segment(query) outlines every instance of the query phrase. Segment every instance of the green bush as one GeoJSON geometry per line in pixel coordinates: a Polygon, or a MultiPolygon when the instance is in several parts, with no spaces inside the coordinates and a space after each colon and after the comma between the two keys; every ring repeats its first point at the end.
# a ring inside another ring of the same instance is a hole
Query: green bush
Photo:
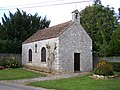
{"type": "Polygon", "coordinates": [[[94,74],[106,76],[113,75],[114,73],[113,74],[113,69],[111,65],[109,64],[105,64],[97,68],[95,68],[94,73],[94,74]]]}
{"type": "Polygon", "coordinates": [[[97,68],[105,64],[107,64],[107,61],[105,60],[99,60],[97,64],[96,63],[96,68],[97,68]]]}
{"type": "Polygon", "coordinates": [[[108,62],[113,66],[113,70],[117,72],[120,72],[120,62],[108,62]]]}
{"type": "Polygon", "coordinates": [[[3,66],[7,68],[18,68],[18,60],[15,60],[17,59],[13,57],[7,58],[9,57],[5,58],[4,57],[1,61],[0,59],[0,66],[3,66]]]}
{"type": "Polygon", "coordinates": [[[113,75],[114,73],[114,71],[112,65],[108,63],[108,62],[104,60],[100,60],[96,65],[96,68],[94,70],[94,74],[106,76],[113,75]]]}
{"type": "Polygon", "coordinates": [[[0,66],[0,70],[2,70],[6,68],[4,66],[0,66]]]}
{"type": "Polygon", "coordinates": [[[0,60],[0,66],[4,66],[5,68],[6,64],[6,60],[5,62],[4,58],[0,60]]]}

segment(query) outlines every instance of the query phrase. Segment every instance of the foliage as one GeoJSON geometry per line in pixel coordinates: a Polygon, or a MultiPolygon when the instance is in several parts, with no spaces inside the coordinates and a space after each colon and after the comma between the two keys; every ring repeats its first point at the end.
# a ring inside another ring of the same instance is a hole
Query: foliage
{"type": "Polygon", "coordinates": [[[6,65],[6,61],[3,59],[1,59],[0,62],[0,66],[1,66],[5,67],[6,65]]]}
{"type": "Polygon", "coordinates": [[[113,70],[117,72],[120,72],[120,62],[108,62],[113,66],[113,70]]]}
{"type": "Polygon", "coordinates": [[[33,82],[28,85],[30,85],[39,87],[43,87],[48,89],[63,90],[119,90],[120,88],[120,84],[119,86],[120,80],[120,78],[117,78],[109,80],[99,80],[93,79],[89,77],[88,78],[88,74],[87,76],[81,76],[63,79],[53,80],[45,81],[37,82],[33,82]]]}
{"type": "Polygon", "coordinates": [[[0,66],[0,70],[2,70],[6,68],[4,66],[0,66]]]}
{"type": "Polygon", "coordinates": [[[11,58],[12,57],[8,58],[9,57],[5,58],[2,58],[4,59],[0,60],[1,61],[0,64],[0,65],[5,67],[8,68],[18,68],[19,67],[18,64],[18,60],[17,59],[13,57],[11,58]]]}
{"type": "Polygon", "coordinates": [[[21,40],[13,39],[15,40],[11,40],[5,39],[7,40],[0,40],[0,52],[3,53],[20,53],[21,51],[21,45],[22,41],[21,40]]]}
{"type": "Polygon", "coordinates": [[[112,38],[110,41],[108,48],[107,49],[109,57],[110,56],[114,55],[115,56],[119,56],[120,54],[120,26],[118,26],[116,30],[115,29],[115,33],[114,31],[111,38],[112,38]]]}
{"type": "Polygon", "coordinates": [[[111,65],[107,63],[108,64],[105,64],[97,68],[95,68],[94,73],[94,74],[106,76],[113,75],[114,74],[113,71],[112,65],[111,65]]]}
{"type": "Polygon", "coordinates": [[[0,49],[0,52],[13,53],[21,53],[21,46],[23,41],[24,41],[39,29],[39,30],[44,28],[49,27],[50,21],[49,19],[48,21],[46,17],[43,18],[37,14],[37,13],[33,15],[29,14],[28,14],[24,11],[20,11],[18,8],[17,10],[13,15],[10,11],[9,13],[9,17],[5,16],[7,15],[5,13],[3,18],[2,16],[2,24],[0,26],[0,47],[3,47],[3,49],[0,49]],[[10,46],[9,47],[7,46],[6,45],[6,44],[10,46]],[[6,49],[5,51],[3,50],[6,49]],[[13,47],[14,45],[14,49],[13,47]]]}
{"type": "Polygon", "coordinates": [[[96,68],[97,68],[108,63],[107,62],[106,60],[99,60],[97,64],[96,63],[96,68]]]}
{"type": "Polygon", "coordinates": [[[113,72],[113,68],[111,64],[110,64],[104,60],[100,60],[96,65],[96,68],[94,70],[94,74],[106,76],[115,74],[113,72]]]}
{"type": "Polygon", "coordinates": [[[11,80],[22,79],[31,78],[40,77],[41,76],[42,77],[46,75],[39,73],[26,70],[19,68],[16,69],[10,69],[0,70],[0,80],[11,80]]]}
{"type": "Polygon", "coordinates": [[[109,43],[111,39],[112,34],[115,29],[117,24],[116,21],[116,17],[114,11],[114,9],[109,7],[110,6],[105,7],[102,5],[100,0],[95,0],[95,4],[91,5],[93,6],[88,6],[83,10],[80,12],[81,17],[80,20],[82,25],[87,32],[89,34],[93,41],[93,52],[97,55],[102,56],[106,56],[107,54],[107,48],[109,43]]]}

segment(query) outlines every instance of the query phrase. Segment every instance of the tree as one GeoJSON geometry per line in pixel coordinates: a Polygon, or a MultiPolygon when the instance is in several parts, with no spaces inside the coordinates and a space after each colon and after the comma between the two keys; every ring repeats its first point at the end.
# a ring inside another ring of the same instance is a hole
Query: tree
{"type": "Polygon", "coordinates": [[[115,26],[116,18],[114,15],[114,9],[109,7],[110,6],[105,7],[102,5],[100,0],[95,0],[95,2],[92,6],[88,6],[83,10],[80,12],[81,17],[80,20],[82,25],[90,36],[92,38],[93,42],[93,51],[94,53],[98,53],[99,55],[106,56],[107,52],[106,50],[111,39],[111,37],[116,25],[115,26]]]}
{"type": "MultiPolygon", "coordinates": [[[[11,52],[9,53],[19,53],[21,52],[21,48],[22,42],[32,35],[34,33],[39,29],[39,30],[44,28],[49,27],[50,21],[51,20],[47,20],[46,16],[43,18],[37,14],[37,13],[33,15],[29,14],[28,14],[24,11],[19,11],[21,10],[17,9],[16,13],[12,14],[13,13],[9,12],[9,17],[5,16],[7,15],[5,13],[3,18],[2,16],[2,23],[3,23],[0,27],[0,37],[1,41],[6,40],[4,41],[8,40],[12,41],[11,43],[15,42],[14,43],[14,45],[17,45],[15,49],[14,50],[10,50],[11,52]],[[20,47],[17,47],[18,46],[20,47]]],[[[12,44],[11,47],[10,49],[12,49],[12,44]]],[[[0,51],[1,53],[1,48],[0,51]]],[[[7,50],[6,52],[8,52],[7,50]]]]}
{"type": "Polygon", "coordinates": [[[94,0],[94,5],[101,5],[101,0],[94,0]]]}
{"type": "Polygon", "coordinates": [[[112,38],[107,49],[108,50],[108,54],[109,56],[114,55],[120,55],[120,26],[118,26],[116,30],[113,32],[112,37],[112,38]]]}

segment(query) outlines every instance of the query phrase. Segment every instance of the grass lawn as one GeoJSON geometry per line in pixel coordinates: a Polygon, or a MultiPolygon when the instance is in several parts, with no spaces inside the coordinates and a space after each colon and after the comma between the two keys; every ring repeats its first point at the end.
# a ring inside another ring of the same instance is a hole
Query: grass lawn
{"type": "Polygon", "coordinates": [[[12,80],[19,79],[32,78],[41,76],[45,76],[45,75],[38,73],[30,71],[25,70],[21,68],[16,68],[18,69],[8,69],[0,70],[0,80],[12,80]]]}
{"type": "MultiPolygon", "coordinates": [[[[101,80],[93,79],[89,77],[88,78],[88,74],[87,76],[77,77],[64,79],[54,80],[47,81],[35,82],[28,84],[29,85],[40,87],[48,88],[48,89],[63,90],[120,90],[120,78],[116,78],[111,80],[101,80]]],[[[120,73],[119,74],[120,76],[120,73]]]]}

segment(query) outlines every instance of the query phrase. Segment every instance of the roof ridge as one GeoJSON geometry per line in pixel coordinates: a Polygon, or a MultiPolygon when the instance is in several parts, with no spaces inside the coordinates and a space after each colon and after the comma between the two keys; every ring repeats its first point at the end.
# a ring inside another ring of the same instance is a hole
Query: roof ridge
{"type": "Polygon", "coordinates": [[[44,40],[57,37],[61,35],[67,28],[71,26],[72,22],[72,20],[66,22],[59,24],[58,24],[54,26],[39,30],[26,40],[22,43],[24,44],[25,43],[35,42],[36,41],[44,40]]]}
{"type": "Polygon", "coordinates": [[[72,23],[61,32],[56,36],[58,37],[59,36],[67,29],[73,24],[72,20],[70,21],[68,21],[72,23]]]}

